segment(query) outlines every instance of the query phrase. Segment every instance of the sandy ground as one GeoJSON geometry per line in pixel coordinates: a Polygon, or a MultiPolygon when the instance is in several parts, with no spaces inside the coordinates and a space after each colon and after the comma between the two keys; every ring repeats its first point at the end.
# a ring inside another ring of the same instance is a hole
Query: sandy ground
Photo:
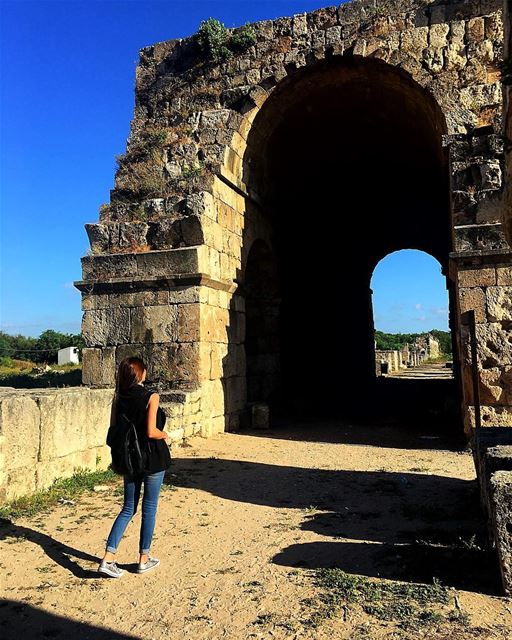
{"type": "Polygon", "coordinates": [[[97,563],[121,499],[118,491],[85,494],[74,504],[64,504],[41,516],[1,524],[0,571],[2,601],[0,611],[0,637],[5,640],[21,638],[96,639],[137,638],[141,639],[350,638],[512,638],[512,602],[500,597],[494,557],[479,547],[481,531],[471,455],[447,449],[443,441],[386,427],[311,424],[248,434],[223,434],[210,439],[192,439],[192,447],[173,450],[172,484],[161,495],[152,553],[161,559],[161,566],[142,577],[134,573],[140,514],[129,525],[118,554],[118,563],[127,570],[122,579],[105,579],[96,573],[97,563]],[[320,593],[314,581],[314,569],[333,565],[350,573],[382,579],[431,582],[434,576],[453,589],[459,606],[469,614],[470,626],[399,634],[393,626],[362,613],[356,606],[314,629],[308,624],[320,593]]]}

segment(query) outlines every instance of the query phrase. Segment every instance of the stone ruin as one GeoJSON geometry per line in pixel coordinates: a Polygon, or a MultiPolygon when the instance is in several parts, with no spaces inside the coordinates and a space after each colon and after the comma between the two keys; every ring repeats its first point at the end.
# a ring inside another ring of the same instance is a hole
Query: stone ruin
{"type": "Polygon", "coordinates": [[[375,347],[375,359],[376,375],[383,375],[399,371],[402,369],[412,368],[420,365],[426,360],[432,358],[436,358],[441,355],[439,341],[430,334],[418,337],[412,345],[406,344],[399,350],[377,350],[375,347]]]}
{"type": "Polygon", "coordinates": [[[117,363],[128,354],[141,354],[149,362],[149,379],[160,386],[168,411],[189,434],[237,429],[249,403],[259,401],[295,406],[305,383],[321,384],[323,398],[333,398],[331,410],[354,408],[370,392],[375,377],[370,279],[374,266],[388,253],[405,248],[421,249],[438,259],[446,276],[450,303],[450,326],[456,346],[455,362],[466,433],[475,426],[468,310],[475,313],[476,354],[481,372],[482,424],[512,426],[512,398],[507,390],[512,353],[511,304],[512,262],[502,223],[503,140],[500,71],[503,41],[500,1],[458,2],[355,2],[289,17],[253,23],[256,43],[222,63],[207,59],[193,36],[155,44],[142,50],[136,76],[136,105],[126,152],[120,159],[110,203],[100,208],[100,222],[86,225],[92,253],[82,259],[83,280],[77,283],[83,299],[84,383],[95,388],[112,386],[117,363]],[[340,371],[339,358],[353,361],[349,376],[340,371]]]}
{"type": "Polygon", "coordinates": [[[485,427],[512,427],[512,256],[505,223],[511,190],[503,191],[504,159],[502,90],[500,68],[503,52],[502,1],[490,0],[377,2],[370,0],[254,23],[255,42],[220,63],[207,58],[194,36],[159,43],[142,49],[136,75],[136,102],[126,153],[120,158],[109,203],[100,208],[99,222],[86,225],[92,252],[82,259],[83,279],[75,285],[82,291],[84,341],[83,382],[91,387],[112,387],[117,363],[127,355],[140,354],[149,364],[148,379],[160,388],[162,401],[179,437],[238,429],[255,402],[299,410],[316,407],[319,395],[331,413],[357,412],[372,394],[376,379],[370,280],[375,265],[390,252],[410,248],[426,251],[441,263],[449,296],[449,315],[464,431],[469,436],[480,423],[485,427]],[[338,365],[343,359],[352,362],[349,373],[338,365]]]}

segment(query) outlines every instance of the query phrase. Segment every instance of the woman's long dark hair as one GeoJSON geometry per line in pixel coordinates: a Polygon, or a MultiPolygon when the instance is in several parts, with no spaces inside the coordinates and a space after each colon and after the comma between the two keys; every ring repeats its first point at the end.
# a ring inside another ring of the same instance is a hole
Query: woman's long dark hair
{"type": "Polygon", "coordinates": [[[146,367],[142,359],[138,357],[127,357],[121,361],[118,368],[116,382],[115,399],[117,400],[120,394],[126,393],[129,389],[141,381],[146,367]]]}

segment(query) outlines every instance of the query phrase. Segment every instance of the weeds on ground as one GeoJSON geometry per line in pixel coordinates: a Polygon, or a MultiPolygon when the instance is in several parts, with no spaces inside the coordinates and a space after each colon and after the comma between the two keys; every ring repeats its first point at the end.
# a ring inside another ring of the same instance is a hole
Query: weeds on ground
{"type": "Polygon", "coordinates": [[[79,467],[71,477],[64,479],[57,479],[48,489],[31,495],[18,498],[0,507],[0,518],[11,518],[28,517],[48,510],[57,504],[72,500],[87,491],[92,491],[95,485],[102,484],[114,484],[120,477],[110,469],[92,472],[79,467]]]}
{"type": "Polygon", "coordinates": [[[341,616],[346,620],[349,610],[357,605],[368,615],[380,621],[395,623],[399,629],[412,631],[439,625],[446,622],[468,625],[467,614],[454,608],[446,615],[445,610],[450,603],[449,591],[436,580],[430,585],[376,580],[349,574],[337,568],[319,569],[315,574],[315,583],[323,590],[320,598],[321,606],[307,621],[308,626],[317,627],[325,621],[341,616]]]}

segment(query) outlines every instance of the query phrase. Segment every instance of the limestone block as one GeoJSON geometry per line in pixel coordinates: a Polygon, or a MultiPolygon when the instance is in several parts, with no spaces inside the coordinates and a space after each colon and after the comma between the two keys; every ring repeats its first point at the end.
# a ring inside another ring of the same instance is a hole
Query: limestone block
{"type": "Polygon", "coordinates": [[[204,381],[201,386],[202,393],[201,404],[201,415],[205,418],[222,415],[226,412],[225,405],[226,407],[226,391],[222,380],[219,379],[204,381]]]}
{"type": "Polygon", "coordinates": [[[423,55],[423,60],[426,67],[433,73],[437,74],[441,72],[443,68],[444,64],[444,49],[440,47],[433,47],[431,46],[424,50],[423,55]]]}
{"type": "Polygon", "coordinates": [[[230,347],[227,343],[211,342],[211,349],[210,374],[210,379],[215,379],[230,376],[228,362],[230,347]]]}
{"type": "MultiPolygon", "coordinates": [[[[512,406],[484,406],[481,407],[481,418],[483,426],[496,427],[512,427],[512,406]]],[[[474,429],[474,411],[471,406],[470,411],[471,422],[474,429]]]]}
{"type": "Polygon", "coordinates": [[[49,487],[55,479],[71,477],[77,469],[85,469],[91,471],[96,470],[96,448],[80,451],[74,451],[63,457],[56,458],[39,462],[36,466],[36,490],[43,490],[49,487]]]}
{"type": "Polygon", "coordinates": [[[428,47],[428,35],[429,31],[428,27],[420,27],[415,29],[404,31],[401,34],[400,47],[401,51],[409,54],[419,59],[422,55],[423,50],[428,47]]]}
{"type": "Polygon", "coordinates": [[[129,342],[130,332],[130,309],[119,307],[118,308],[102,309],[84,312],[82,323],[82,333],[85,343],[88,347],[115,345],[129,342]]]}
{"type": "Polygon", "coordinates": [[[147,248],[147,239],[148,225],[143,222],[121,222],[119,225],[119,234],[117,242],[113,243],[123,249],[130,248],[134,250],[140,248],[147,248]]]}
{"type": "Polygon", "coordinates": [[[185,244],[190,246],[199,245],[206,241],[206,232],[208,221],[213,222],[211,219],[206,217],[202,220],[199,216],[191,215],[180,221],[181,235],[185,244]]]}
{"type": "Polygon", "coordinates": [[[168,299],[169,304],[186,304],[200,302],[202,301],[201,297],[204,287],[194,286],[184,286],[182,287],[176,287],[171,289],[168,293],[169,298],[168,299]]]}
{"type": "Polygon", "coordinates": [[[184,247],[163,251],[152,251],[145,253],[140,253],[135,255],[138,273],[147,277],[154,276],[196,273],[198,269],[199,254],[197,248],[193,247],[184,247]]]}
{"type": "Polygon", "coordinates": [[[465,252],[465,251],[486,250],[507,249],[507,244],[502,225],[498,224],[476,225],[465,225],[454,228],[454,242],[456,251],[465,252]]]}
{"type": "Polygon", "coordinates": [[[229,413],[241,410],[246,406],[247,400],[247,393],[246,380],[245,376],[235,376],[237,377],[232,377],[225,380],[226,398],[225,412],[229,413]]]}
{"type": "Polygon", "coordinates": [[[178,337],[178,305],[163,305],[161,306],[154,306],[138,307],[131,310],[131,327],[130,342],[139,343],[162,343],[175,342],[178,337]]]}
{"type": "Polygon", "coordinates": [[[498,266],[496,270],[497,278],[497,285],[512,285],[512,267],[508,266],[498,266]]]}
{"type": "Polygon", "coordinates": [[[202,381],[203,380],[209,380],[212,378],[211,373],[211,358],[212,342],[202,340],[198,343],[199,345],[199,352],[198,375],[198,379],[202,381]]]}
{"type": "Polygon", "coordinates": [[[115,358],[115,348],[111,347],[102,348],[84,348],[82,352],[82,378],[83,384],[91,386],[113,386],[115,383],[116,367],[115,358]]]}
{"type": "Polygon", "coordinates": [[[463,45],[465,41],[465,35],[466,23],[463,19],[458,21],[452,21],[450,24],[450,30],[449,39],[450,43],[454,44],[463,45]]]}
{"type": "Polygon", "coordinates": [[[173,219],[164,218],[156,221],[150,221],[149,223],[147,235],[147,241],[152,249],[165,249],[177,247],[182,237],[181,228],[181,221],[173,219]]]}
{"type": "Polygon", "coordinates": [[[104,224],[97,224],[85,224],[85,228],[87,233],[91,249],[95,254],[107,253],[109,249],[109,226],[104,224]]]}
{"type": "Polygon", "coordinates": [[[456,68],[460,69],[464,67],[467,62],[467,58],[465,53],[465,49],[459,44],[449,44],[445,51],[445,68],[448,69],[456,68]]]}
{"type": "Polygon", "coordinates": [[[6,395],[2,394],[0,398],[0,435],[4,440],[4,451],[9,451],[4,460],[9,472],[15,473],[17,469],[28,466],[33,467],[39,456],[40,426],[40,411],[37,401],[24,392],[14,392],[6,395]]]}
{"type": "Polygon", "coordinates": [[[466,38],[468,42],[477,42],[483,40],[485,36],[485,23],[483,17],[475,17],[470,19],[467,23],[466,28],[466,38]]]}
{"type": "Polygon", "coordinates": [[[489,406],[496,405],[505,405],[512,404],[512,367],[505,367],[502,369],[488,369],[484,370],[479,373],[480,387],[480,399],[481,403],[489,406]]]}
{"type": "Polygon", "coordinates": [[[123,277],[134,277],[137,273],[137,262],[134,254],[114,254],[116,255],[94,256],[86,256],[81,259],[82,265],[82,271],[84,280],[94,279],[105,280],[110,278],[123,277]]]}
{"type": "Polygon", "coordinates": [[[502,182],[502,174],[500,164],[499,162],[486,162],[479,165],[482,189],[500,189],[502,182]]]}
{"type": "Polygon", "coordinates": [[[450,30],[449,24],[443,23],[437,23],[430,26],[428,33],[429,47],[440,48],[447,46],[448,42],[447,38],[450,30]]]}
{"type": "Polygon", "coordinates": [[[9,501],[22,496],[28,495],[36,491],[38,487],[36,480],[36,463],[29,466],[21,466],[14,469],[6,469],[5,484],[0,489],[0,497],[2,500],[9,501]]]}
{"type": "Polygon", "coordinates": [[[270,428],[269,413],[269,406],[265,403],[258,402],[251,405],[251,420],[252,428],[257,429],[261,429],[265,430],[270,428]]]}
{"type": "Polygon", "coordinates": [[[176,384],[196,382],[199,378],[199,343],[175,343],[170,345],[156,345],[152,347],[148,359],[148,377],[151,381],[156,379],[171,381],[176,384]]]}
{"type": "Polygon", "coordinates": [[[512,471],[498,471],[491,477],[490,486],[491,506],[493,526],[493,534],[498,557],[503,588],[506,595],[512,595],[512,539],[510,532],[512,529],[512,471]]]}
{"type": "MultiPolygon", "coordinates": [[[[91,409],[90,396],[85,392],[41,395],[37,397],[41,413],[40,434],[40,461],[47,461],[63,457],[88,448],[88,429],[87,424],[88,414],[91,409]]],[[[108,421],[105,427],[108,428],[108,421]]]]}
{"type": "Polygon", "coordinates": [[[510,328],[499,323],[490,323],[486,324],[476,324],[477,355],[480,365],[484,368],[500,367],[507,366],[512,364],[512,325],[510,328]]]}
{"type": "Polygon", "coordinates": [[[200,318],[201,304],[181,304],[177,308],[178,314],[177,338],[178,342],[192,342],[200,340],[200,318]]]}
{"type": "Polygon", "coordinates": [[[496,322],[506,320],[512,320],[512,286],[495,286],[486,288],[487,309],[488,317],[491,322],[496,322]]]}
{"type": "Polygon", "coordinates": [[[492,267],[483,267],[485,268],[464,269],[458,270],[458,283],[460,287],[468,287],[491,286],[496,284],[496,270],[492,267]]]}
{"type": "Polygon", "coordinates": [[[459,300],[461,313],[471,310],[475,310],[475,319],[477,323],[486,322],[486,297],[483,288],[479,287],[465,288],[460,287],[459,290],[459,300]]]}

